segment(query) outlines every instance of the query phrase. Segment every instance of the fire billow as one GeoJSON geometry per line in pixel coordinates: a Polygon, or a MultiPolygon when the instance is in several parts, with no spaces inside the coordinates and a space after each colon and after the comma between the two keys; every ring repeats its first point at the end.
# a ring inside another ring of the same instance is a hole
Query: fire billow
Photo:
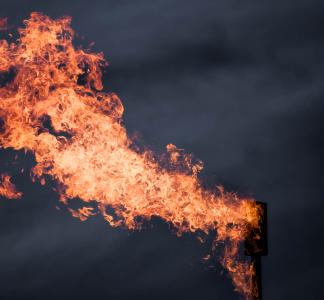
{"type": "MultiPolygon", "coordinates": [[[[0,86],[0,147],[27,151],[33,153],[36,163],[31,172],[32,178],[43,183],[49,178],[55,181],[60,200],[68,206],[71,199],[79,198],[85,205],[78,209],[69,208],[73,216],[83,220],[100,213],[112,227],[123,226],[131,230],[139,229],[144,221],[150,220],[154,216],[159,217],[172,226],[179,235],[185,232],[215,234],[213,248],[222,243],[224,249],[219,261],[227,270],[234,284],[236,290],[249,300],[255,292],[251,280],[254,271],[250,263],[239,258],[240,246],[251,230],[258,230],[259,214],[259,207],[252,199],[239,198],[236,194],[226,192],[221,188],[210,190],[203,188],[197,176],[202,168],[202,163],[194,161],[192,157],[171,144],[167,146],[165,154],[157,155],[150,150],[137,148],[133,139],[129,137],[122,123],[123,106],[120,100],[115,94],[102,92],[101,70],[106,64],[102,53],[92,53],[88,50],[76,49],[72,43],[74,32],[70,26],[70,17],[65,17],[55,20],[38,13],[32,13],[29,20],[24,21],[24,27],[18,30],[20,38],[14,43],[10,43],[5,40],[0,40],[0,71],[3,81],[0,86]]],[[[1,194],[10,198],[17,198],[22,195],[15,190],[8,175],[3,175],[0,190],[1,194]]]]}

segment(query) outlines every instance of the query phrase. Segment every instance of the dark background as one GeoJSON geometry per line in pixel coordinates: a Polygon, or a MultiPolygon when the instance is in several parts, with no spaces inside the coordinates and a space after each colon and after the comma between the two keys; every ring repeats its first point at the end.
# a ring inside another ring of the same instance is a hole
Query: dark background
{"type": "MultiPolygon", "coordinates": [[[[34,11],[41,11],[55,18],[67,14],[73,16],[73,28],[89,42],[95,41],[94,49],[103,51],[111,65],[104,79],[106,90],[113,90],[120,96],[126,109],[124,120],[129,132],[139,131],[147,144],[160,151],[170,142],[193,153],[206,163],[203,176],[245,195],[250,195],[269,204],[269,256],[263,259],[264,299],[324,299],[323,276],[323,161],[323,98],[324,2],[319,0],[222,0],[200,1],[196,0],[64,1],[35,1],[1,0],[1,17],[9,16],[9,24],[16,27],[34,11]]],[[[208,248],[199,244],[193,236],[176,237],[163,222],[156,220],[154,226],[142,232],[130,233],[122,229],[112,229],[98,216],[84,223],[71,217],[67,211],[54,209],[58,202],[56,194],[47,186],[31,185],[28,175],[19,180],[17,175],[14,179],[25,195],[20,201],[0,200],[0,300],[32,299],[239,299],[226,275],[221,275],[221,266],[211,269],[200,260],[208,248]]],[[[14,154],[9,151],[1,151],[1,169],[15,173],[19,166],[9,167],[14,154]]],[[[27,167],[33,164],[32,157],[27,156],[20,159],[27,167]]]]}

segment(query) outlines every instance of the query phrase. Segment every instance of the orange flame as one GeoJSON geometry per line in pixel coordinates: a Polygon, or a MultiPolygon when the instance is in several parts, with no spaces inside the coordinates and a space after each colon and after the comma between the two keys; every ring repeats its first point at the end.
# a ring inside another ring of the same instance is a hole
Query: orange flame
{"type": "Polygon", "coordinates": [[[11,184],[11,177],[7,174],[1,174],[0,177],[0,196],[4,197],[8,199],[17,199],[21,198],[22,194],[22,193],[17,191],[15,186],[12,182],[11,184]]]}
{"type": "Polygon", "coordinates": [[[237,291],[247,298],[253,297],[251,278],[254,272],[250,263],[239,259],[239,247],[251,229],[258,227],[259,207],[252,199],[239,198],[236,194],[225,192],[220,186],[213,191],[203,188],[197,177],[202,168],[202,162],[194,162],[192,156],[173,145],[168,145],[165,155],[158,156],[149,150],[140,150],[129,136],[122,124],[123,106],[120,100],[115,94],[102,92],[101,70],[106,64],[102,53],[97,54],[73,47],[72,41],[74,33],[70,26],[71,19],[67,17],[54,20],[39,13],[32,13],[29,20],[24,21],[25,27],[19,30],[20,38],[17,42],[9,44],[6,40],[0,40],[0,71],[7,80],[0,89],[0,117],[2,124],[0,131],[0,147],[31,151],[35,157],[36,165],[32,170],[32,177],[44,183],[48,176],[57,182],[56,188],[62,202],[69,206],[69,199],[78,198],[88,204],[77,210],[69,208],[73,216],[84,220],[93,215],[100,213],[111,226],[123,226],[129,229],[139,229],[144,221],[157,216],[170,223],[179,235],[185,232],[202,232],[206,235],[215,231],[214,247],[218,244],[224,244],[224,252],[219,262],[228,270],[237,291]]]}

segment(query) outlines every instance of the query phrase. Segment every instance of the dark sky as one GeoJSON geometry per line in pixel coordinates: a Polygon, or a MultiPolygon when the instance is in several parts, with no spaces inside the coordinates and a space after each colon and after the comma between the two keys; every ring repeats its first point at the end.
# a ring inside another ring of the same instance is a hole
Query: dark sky
{"type": "MultiPolygon", "coordinates": [[[[216,183],[223,183],[227,188],[269,203],[269,256],[263,259],[264,300],[308,299],[324,299],[323,276],[324,272],[323,253],[323,177],[324,129],[323,121],[324,101],[324,2],[319,0],[209,0],[162,0],[112,1],[102,0],[60,1],[33,1],[1,0],[1,16],[8,16],[10,25],[18,26],[33,11],[41,11],[53,17],[72,15],[74,29],[89,42],[95,41],[94,49],[103,51],[111,65],[104,79],[106,90],[113,90],[120,96],[126,108],[124,122],[130,133],[138,130],[147,144],[160,151],[170,142],[193,153],[206,163],[203,176],[216,183]]],[[[14,179],[25,195],[20,201],[0,200],[0,300],[103,299],[189,299],[239,299],[226,275],[221,275],[221,266],[211,270],[200,260],[208,248],[199,244],[193,236],[176,237],[163,222],[156,220],[154,226],[141,232],[130,233],[122,229],[112,229],[98,216],[84,223],[71,217],[67,211],[54,209],[58,202],[57,196],[49,186],[32,185],[27,176],[20,180],[17,175],[14,179]]],[[[13,152],[1,151],[1,170],[16,172],[19,166],[9,167],[13,152]]],[[[34,162],[28,155],[21,164],[30,165],[34,162]]]]}

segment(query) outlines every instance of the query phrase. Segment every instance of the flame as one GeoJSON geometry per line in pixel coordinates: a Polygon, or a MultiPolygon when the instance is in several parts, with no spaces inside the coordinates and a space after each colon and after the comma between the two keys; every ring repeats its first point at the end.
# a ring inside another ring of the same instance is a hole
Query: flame
{"type": "Polygon", "coordinates": [[[4,197],[8,199],[17,199],[21,198],[22,194],[22,193],[17,191],[15,186],[11,181],[11,177],[7,174],[1,174],[0,177],[0,196],[4,197]]]}
{"type": "MultiPolygon", "coordinates": [[[[29,151],[34,154],[36,165],[31,172],[34,180],[40,180],[43,185],[48,178],[54,179],[57,184],[56,189],[62,202],[69,206],[70,200],[76,198],[82,200],[84,207],[77,209],[69,208],[73,216],[83,220],[100,213],[111,226],[123,226],[129,229],[140,229],[144,222],[156,215],[173,226],[178,235],[187,232],[209,234],[215,234],[213,248],[220,244],[225,247],[220,261],[232,279],[236,290],[248,299],[253,296],[251,279],[253,275],[253,269],[250,263],[239,258],[240,245],[252,228],[257,229],[259,220],[259,207],[252,199],[240,198],[234,193],[225,192],[221,186],[212,190],[204,189],[197,176],[203,167],[200,161],[196,162],[191,155],[173,145],[168,145],[166,153],[160,156],[147,149],[141,149],[128,135],[122,123],[123,105],[116,94],[102,92],[101,69],[107,65],[102,53],[92,53],[88,50],[74,48],[72,43],[74,32],[70,26],[70,16],[54,20],[39,13],[32,13],[30,19],[24,21],[24,27],[18,30],[20,37],[16,43],[9,43],[5,40],[0,40],[0,72],[6,80],[0,87],[0,121],[0,147],[29,151]]],[[[8,177],[3,177],[3,186],[11,186],[8,177]]],[[[14,192],[6,196],[22,194],[14,192]]]]}
{"type": "Polygon", "coordinates": [[[7,29],[7,18],[0,18],[0,31],[6,31],[7,29]]]}

